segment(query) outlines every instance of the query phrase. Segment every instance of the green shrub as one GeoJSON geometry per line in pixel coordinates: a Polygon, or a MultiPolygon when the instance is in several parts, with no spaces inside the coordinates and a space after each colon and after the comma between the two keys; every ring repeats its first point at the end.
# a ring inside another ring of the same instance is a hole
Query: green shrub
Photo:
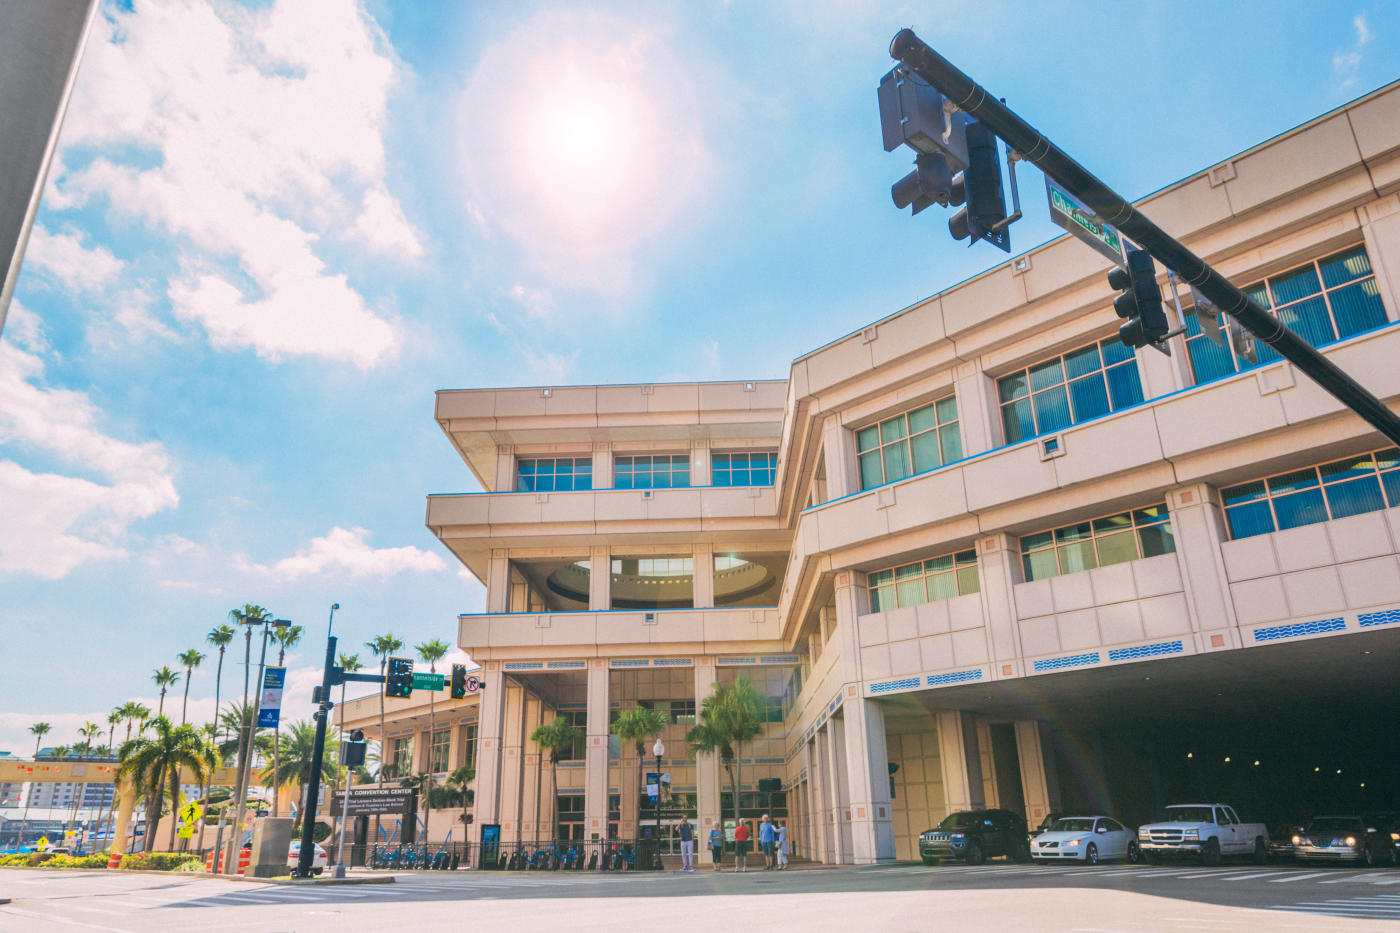
{"type": "Polygon", "coordinates": [[[181,870],[197,870],[181,868],[183,865],[190,864],[203,867],[199,855],[190,853],[154,852],[147,854],[127,855],[120,866],[124,870],[172,871],[181,870]]]}
{"type": "Polygon", "coordinates": [[[54,856],[44,863],[45,867],[90,869],[95,868],[106,868],[108,863],[108,856],[105,852],[91,855],[80,856],[60,854],[54,856]]]}
{"type": "Polygon", "coordinates": [[[29,857],[29,853],[15,853],[1,856],[0,857],[0,866],[23,866],[28,864],[29,857]]]}

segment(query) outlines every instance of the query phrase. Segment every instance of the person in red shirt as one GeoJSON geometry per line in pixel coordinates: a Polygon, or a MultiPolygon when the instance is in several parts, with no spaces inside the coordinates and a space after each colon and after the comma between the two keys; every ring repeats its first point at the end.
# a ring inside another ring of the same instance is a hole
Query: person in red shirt
{"type": "Polygon", "coordinates": [[[741,821],[736,827],[734,836],[735,842],[736,861],[735,872],[746,871],[746,865],[749,846],[750,833],[745,823],[741,821]]]}

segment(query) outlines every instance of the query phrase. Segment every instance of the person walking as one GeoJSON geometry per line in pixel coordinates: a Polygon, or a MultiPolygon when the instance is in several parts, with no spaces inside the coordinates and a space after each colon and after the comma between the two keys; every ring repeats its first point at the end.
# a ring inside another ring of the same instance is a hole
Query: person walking
{"type": "Polygon", "coordinates": [[[724,848],[724,835],[719,823],[715,820],[710,831],[708,840],[715,871],[719,871],[721,866],[724,848]]]}
{"type": "Polygon", "coordinates": [[[746,871],[747,863],[747,857],[750,835],[750,831],[742,820],[737,823],[734,833],[736,861],[734,872],[746,871]]]}
{"type": "Polygon", "coordinates": [[[682,863],[681,872],[695,872],[694,861],[694,837],[693,828],[683,816],[678,828],[679,834],[682,863]]]}
{"type": "Polygon", "coordinates": [[[788,864],[789,846],[787,835],[787,830],[785,821],[778,825],[776,832],[776,840],[777,866],[779,870],[785,870],[788,864]]]}
{"type": "Polygon", "coordinates": [[[774,826],[766,813],[761,818],[759,826],[758,839],[760,847],[764,857],[764,870],[772,870],[774,866],[774,847],[775,835],[774,826]]]}

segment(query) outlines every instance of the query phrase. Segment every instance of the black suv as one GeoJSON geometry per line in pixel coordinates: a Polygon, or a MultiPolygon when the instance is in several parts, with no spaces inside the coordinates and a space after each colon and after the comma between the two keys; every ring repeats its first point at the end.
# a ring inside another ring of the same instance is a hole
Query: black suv
{"type": "Polygon", "coordinates": [[[1008,856],[1021,863],[1030,860],[1027,823],[1023,817],[1013,812],[999,809],[960,811],[949,814],[935,828],[920,835],[919,850],[924,865],[933,865],[944,859],[952,858],[961,859],[972,865],[981,864],[987,857],[1008,856]]]}

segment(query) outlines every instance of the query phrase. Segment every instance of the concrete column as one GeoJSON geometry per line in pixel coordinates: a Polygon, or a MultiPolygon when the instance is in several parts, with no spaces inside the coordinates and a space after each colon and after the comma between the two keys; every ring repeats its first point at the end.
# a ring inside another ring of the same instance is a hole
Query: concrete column
{"type": "Polygon", "coordinates": [[[504,549],[493,549],[488,559],[487,576],[486,613],[502,613],[510,611],[510,581],[508,552],[504,549]]]}
{"type": "Polygon", "coordinates": [[[852,810],[850,804],[849,773],[846,760],[845,741],[846,729],[844,715],[836,715],[829,720],[832,786],[834,793],[835,807],[834,822],[839,864],[851,864],[853,860],[853,843],[851,821],[852,810]]]}
{"type": "Polygon", "coordinates": [[[610,731],[609,714],[609,668],[607,659],[591,659],[587,674],[587,696],[584,800],[585,806],[585,840],[602,839],[607,829],[610,731]]]}
{"type": "Polygon", "coordinates": [[[985,804],[981,766],[975,723],[971,715],[963,712],[937,712],[940,763],[942,771],[945,806],[949,812],[983,808],[985,804]]]}
{"type": "Polygon", "coordinates": [[[1220,545],[1228,537],[1224,517],[1210,487],[1203,483],[1169,490],[1166,496],[1175,543],[1177,559],[1194,630],[1201,634],[1202,649],[1237,647],[1236,618],[1220,545]]]}
{"type": "Polygon", "coordinates": [[[713,544],[705,542],[695,544],[693,552],[693,604],[695,608],[712,608],[715,604],[714,581],[714,549],[713,544]]]}
{"type": "MultiPolygon", "coordinates": [[[[1177,365],[1185,356],[1185,347],[1181,340],[1174,338],[1172,342],[1176,347],[1176,354],[1168,356],[1151,347],[1141,347],[1134,350],[1144,399],[1154,399],[1186,387],[1177,365]]],[[[1175,309],[1169,293],[1165,293],[1168,319],[1175,319],[1175,309]]]]}
{"type": "Polygon", "coordinates": [[[804,766],[807,772],[808,806],[806,814],[808,825],[808,854],[813,860],[827,862],[829,836],[827,831],[826,820],[828,814],[825,796],[824,766],[816,738],[804,742],[802,751],[804,766]]]}
{"type": "MultiPolygon", "coordinates": [[[[833,670],[836,682],[851,685],[862,679],[857,621],[868,600],[864,574],[850,571],[841,571],[836,574],[833,581],[833,600],[836,625],[832,633],[839,654],[833,670]]],[[[848,699],[855,694],[848,690],[848,699]]]]}
{"type": "Polygon", "coordinates": [[[589,609],[593,611],[605,611],[611,609],[611,563],[610,548],[605,545],[591,547],[589,556],[590,570],[589,595],[589,609]]]}
{"type": "Polygon", "coordinates": [[[692,447],[690,453],[690,482],[692,486],[699,487],[712,485],[712,459],[707,439],[699,439],[692,442],[692,447]]]}
{"type": "Polygon", "coordinates": [[[118,852],[124,852],[128,841],[128,836],[131,818],[136,802],[136,790],[130,780],[121,780],[117,786],[117,815],[112,834],[111,851],[118,852]]]}
{"type": "Polygon", "coordinates": [[[613,454],[610,443],[603,442],[593,444],[592,465],[593,489],[609,489],[614,487],[614,467],[613,454]]]}
{"type": "Polygon", "coordinates": [[[985,805],[990,808],[999,808],[1001,803],[997,782],[996,756],[989,723],[978,719],[975,724],[980,773],[982,777],[982,791],[985,805]]]}
{"type": "Polygon", "coordinates": [[[501,787],[500,817],[502,841],[518,842],[522,840],[523,807],[524,753],[526,719],[525,710],[525,690],[519,683],[512,683],[507,686],[501,787]]]}
{"type": "Polygon", "coordinates": [[[829,414],[823,426],[823,439],[824,459],[827,477],[827,499],[836,499],[860,490],[860,484],[855,451],[854,439],[849,431],[842,426],[837,416],[829,414]]]}
{"type": "Polygon", "coordinates": [[[978,360],[958,365],[954,374],[954,384],[964,457],[991,450],[1002,443],[1002,432],[993,381],[984,374],[978,360]]]}
{"type": "MultiPolygon", "coordinates": [[[[696,758],[697,825],[700,831],[699,836],[702,840],[707,839],[709,830],[716,822],[722,822],[723,816],[721,809],[722,769],[718,756],[713,754],[699,754],[696,758]]],[[[697,712],[704,700],[711,693],[717,677],[714,661],[710,658],[696,658],[694,670],[694,693],[697,712]]]]}
{"type": "Polygon", "coordinates": [[[838,803],[835,786],[834,763],[832,759],[832,747],[828,723],[816,731],[815,739],[821,787],[821,821],[823,825],[823,861],[829,864],[839,864],[840,860],[838,803]]]}
{"type": "Polygon", "coordinates": [[[497,448],[497,452],[493,492],[515,492],[516,480],[516,461],[514,453],[514,447],[508,445],[497,448]]]}
{"type": "Polygon", "coordinates": [[[1039,723],[1032,720],[1023,720],[1014,723],[1016,741],[1027,820],[1032,827],[1037,826],[1051,812],[1060,810],[1060,791],[1053,756],[1053,748],[1045,739],[1039,723]]]}
{"type": "Polygon", "coordinates": [[[887,748],[883,711],[877,702],[857,694],[846,698],[844,705],[844,753],[848,775],[853,860],[857,864],[871,864],[895,859],[887,748]]]}
{"type": "Polygon", "coordinates": [[[483,688],[479,711],[475,790],[473,810],[476,823],[501,823],[501,787],[503,756],[502,752],[505,703],[505,680],[498,662],[489,662],[479,674],[483,682],[483,688]]]}
{"type": "Polygon", "coordinates": [[[995,661],[1011,661],[1022,656],[1012,587],[1022,579],[1015,539],[1008,535],[998,534],[976,540],[976,548],[981,593],[988,643],[988,654],[995,661]]]}
{"type": "Polygon", "coordinates": [[[522,741],[521,819],[523,830],[523,838],[533,841],[543,838],[546,832],[543,826],[549,819],[547,807],[544,802],[544,773],[549,769],[543,765],[547,759],[529,737],[543,721],[543,704],[540,698],[532,692],[526,691],[524,703],[524,723],[521,731],[522,741]]]}
{"type": "Polygon", "coordinates": [[[1400,308],[1397,304],[1397,296],[1400,292],[1400,195],[1393,194],[1383,199],[1363,206],[1357,211],[1361,219],[1365,246],[1375,272],[1387,317],[1391,321],[1400,320],[1400,308]]]}

